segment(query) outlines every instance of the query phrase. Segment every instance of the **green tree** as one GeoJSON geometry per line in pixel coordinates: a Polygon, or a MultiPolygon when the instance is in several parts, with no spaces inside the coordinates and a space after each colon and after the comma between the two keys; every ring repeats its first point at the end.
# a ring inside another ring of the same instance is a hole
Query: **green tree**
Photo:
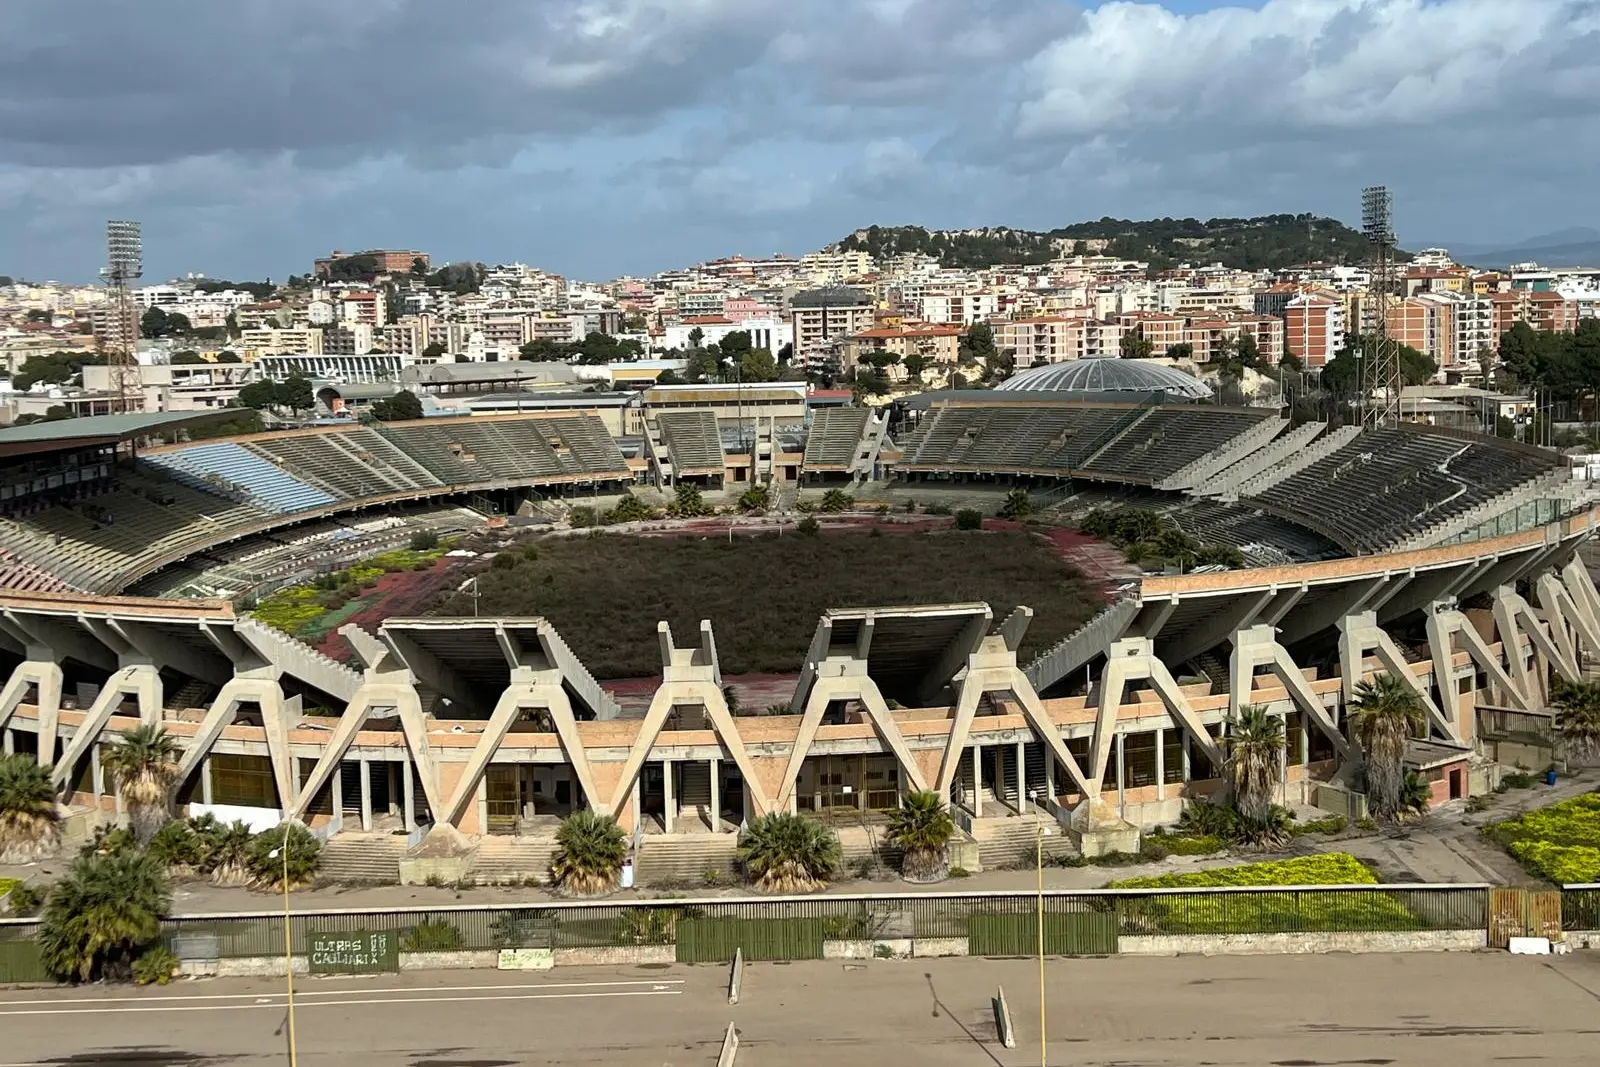
{"type": "Polygon", "coordinates": [[[902,873],[910,880],[921,882],[942,880],[948,873],[947,845],[954,832],[954,824],[949,812],[936,791],[913,791],[904,797],[899,808],[891,813],[887,834],[887,840],[903,850],[902,873]]]}
{"type": "Polygon", "coordinates": [[[1369,808],[1375,817],[1391,819],[1401,813],[1405,780],[1404,763],[1407,742],[1424,728],[1425,720],[1421,698],[1414,688],[1392,674],[1384,673],[1357,683],[1350,707],[1352,727],[1363,755],[1369,808]]]}
{"type": "Polygon", "coordinates": [[[241,357],[236,353],[230,350],[223,350],[218,352],[216,358],[216,362],[220,364],[238,364],[242,362],[241,357]]]}
{"type": "Polygon", "coordinates": [[[170,909],[171,893],[165,870],[157,859],[141,853],[124,851],[106,855],[90,852],[75,859],[67,873],[50,891],[36,936],[44,968],[60,979],[84,983],[100,977],[127,978],[138,950],[159,937],[161,917],[170,909]]]}
{"type": "Polygon", "coordinates": [[[1556,712],[1554,727],[1556,733],[1563,743],[1568,759],[1572,762],[1582,764],[1592,762],[1600,752],[1600,682],[1586,680],[1573,683],[1561,682],[1555,689],[1553,702],[1556,712]]]}
{"type": "Polygon", "coordinates": [[[171,365],[195,365],[207,362],[199,352],[191,349],[179,351],[173,354],[170,360],[171,365]]]}
{"type": "Polygon", "coordinates": [[[702,382],[712,380],[719,376],[720,366],[715,354],[709,350],[696,346],[691,349],[687,363],[686,376],[689,382],[702,382]]]}
{"type": "Polygon", "coordinates": [[[556,834],[557,847],[551,861],[552,881],[559,890],[572,896],[592,896],[605,893],[615,888],[627,853],[627,838],[614,819],[584,808],[563,820],[556,834]]]}
{"type": "Polygon", "coordinates": [[[832,876],[840,861],[841,849],[837,837],[818,821],[785,812],[772,812],[751,821],[740,838],[738,846],[739,860],[749,882],[761,891],[783,893],[808,892],[821,889],[832,876]]]}
{"type": "Polygon", "coordinates": [[[1180,342],[1169,346],[1165,353],[1165,357],[1176,360],[1193,360],[1193,345],[1188,342],[1180,342]]]}
{"type": "Polygon", "coordinates": [[[601,523],[608,524],[644,521],[652,517],[650,509],[630,491],[624,493],[616,505],[601,517],[601,523]]]}
{"type": "Polygon", "coordinates": [[[776,361],[768,349],[749,349],[739,356],[740,377],[743,382],[768,382],[777,380],[778,370],[776,361]]]}
{"type": "Polygon", "coordinates": [[[309,886],[313,882],[320,863],[321,844],[305,826],[297,822],[289,822],[253,835],[245,851],[244,864],[249,873],[251,883],[259,888],[282,892],[286,877],[289,891],[309,886]]]}
{"type": "Polygon", "coordinates": [[[691,349],[699,349],[702,345],[705,336],[704,332],[700,327],[696,326],[691,329],[687,336],[691,349]]]}
{"type": "Polygon", "coordinates": [[[433,342],[424,347],[421,354],[424,358],[436,360],[447,354],[447,348],[443,343],[437,342],[433,342]]]}
{"type": "Polygon", "coordinates": [[[1034,509],[1030,497],[1025,489],[1015,489],[1008,492],[997,514],[999,518],[1011,520],[1020,519],[1032,513],[1034,509]]]}
{"type": "Polygon", "coordinates": [[[565,360],[569,354],[568,349],[558,342],[541,338],[524,343],[519,348],[519,359],[529,361],[554,362],[565,360]]]}
{"type": "Polygon", "coordinates": [[[428,263],[421,257],[413,257],[410,272],[414,277],[425,278],[428,273],[428,263]]]}
{"type": "Polygon", "coordinates": [[[279,399],[279,391],[276,383],[265,378],[247,384],[242,387],[237,397],[239,405],[259,411],[276,407],[279,399]]]}
{"type": "Polygon", "coordinates": [[[1134,330],[1124,332],[1119,343],[1119,351],[1121,358],[1150,358],[1154,352],[1154,343],[1134,330]]]}
{"type": "Polygon", "coordinates": [[[700,487],[692,482],[679,482],[675,487],[675,498],[667,507],[668,515],[677,518],[688,518],[705,516],[712,513],[711,508],[704,502],[700,487]]]}
{"type": "Polygon", "coordinates": [[[974,358],[985,361],[989,360],[997,354],[993,336],[993,329],[986,323],[979,322],[972,325],[969,329],[966,338],[966,345],[974,358]]]}
{"type": "Polygon", "coordinates": [[[854,497],[839,488],[830,488],[825,491],[819,506],[819,510],[825,513],[837,513],[846,511],[854,506],[854,497]]]}
{"type": "Polygon", "coordinates": [[[296,413],[313,408],[315,401],[310,381],[296,373],[278,385],[278,403],[296,413]]]}
{"type": "Polygon", "coordinates": [[[1276,793],[1281,781],[1280,764],[1284,753],[1285,737],[1283,719],[1259,705],[1247,704],[1240,707],[1236,716],[1229,723],[1226,740],[1229,779],[1235,808],[1242,818],[1258,828],[1268,824],[1276,793]]]}
{"type": "Polygon", "coordinates": [[[178,770],[179,749],[173,737],[160,725],[144,724],[132,729],[118,733],[114,744],[104,747],[101,756],[101,763],[112,775],[129,810],[131,827],[140,846],[147,845],[168,817],[173,784],[178,770]]]}
{"type": "Polygon", "coordinates": [[[904,362],[907,372],[914,381],[920,382],[924,371],[928,365],[927,357],[919,353],[913,352],[906,356],[904,362]]]}
{"type": "Polygon", "coordinates": [[[738,504],[740,510],[749,513],[760,513],[769,510],[772,502],[770,489],[763,485],[755,485],[748,489],[739,497],[738,504]]]}
{"type": "Polygon", "coordinates": [[[60,843],[60,830],[54,791],[48,770],[26,754],[2,754],[0,758],[0,863],[11,864],[29,863],[53,853],[60,843]]]}
{"type": "Polygon", "coordinates": [[[408,390],[403,390],[391,397],[374,401],[370,407],[371,415],[380,421],[400,421],[420,419],[424,417],[423,407],[420,400],[415,393],[408,390]]]}
{"type": "Polygon", "coordinates": [[[982,529],[982,513],[974,509],[960,509],[955,514],[955,528],[959,531],[974,531],[982,529]]]}
{"type": "Polygon", "coordinates": [[[753,351],[752,339],[749,331],[740,330],[727,333],[719,342],[719,347],[723,355],[735,359],[739,359],[749,352],[753,351]]]}

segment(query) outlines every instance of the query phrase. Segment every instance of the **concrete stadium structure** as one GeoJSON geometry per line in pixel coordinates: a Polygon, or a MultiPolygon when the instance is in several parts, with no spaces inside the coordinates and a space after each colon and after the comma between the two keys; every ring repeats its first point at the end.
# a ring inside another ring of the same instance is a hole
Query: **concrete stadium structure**
{"type": "MultiPolygon", "coordinates": [[[[1263,567],[1145,579],[1031,664],[1017,658],[1032,613],[1023,607],[1000,619],[984,604],[837,608],[819,619],[785,715],[737,716],[728,709],[711,623],[686,636],[647,619],[619,619],[618,626],[656,627],[662,660],[659,681],[644,717],[627,717],[545,618],[389,618],[374,632],[344,627],[356,667],[334,661],[216,600],[122,597],[100,593],[265,522],[286,525],[411,494],[450,498],[475,490],[643,480],[648,472],[580,418],[518,417],[293,432],[163,449],[95,483],[95,502],[166,493],[247,509],[225,522],[175,509],[182,534],[108,549],[112,520],[82,529],[76,499],[24,495],[0,532],[20,575],[55,574],[56,586],[0,591],[0,650],[12,666],[0,693],[4,749],[35,754],[85,821],[114,817],[122,805],[99,760],[110,731],[161,722],[184,746],[178,800],[196,810],[302,818],[356,858],[345,874],[391,875],[407,855],[451,861],[480,880],[544,876],[556,818],[584,805],[614,815],[634,836],[642,875],[693,877],[730,864],[739,823],[771,810],[810,812],[863,832],[908,789],[935,788],[952,801],[976,863],[1002,863],[1031,848],[1036,821],[1060,822],[1085,852],[1133,847],[1142,828],[1174,822],[1185,800],[1218,790],[1225,720],[1243,703],[1264,704],[1287,721],[1284,801],[1354,811],[1344,706],[1358,679],[1389,671],[1419,690],[1430,724],[1410,755],[1440,800],[1482,789],[1488,750],[1477,724],[1485,711],[1540,720],[1553,678],[1577,678],[1600,649],[1600,598],[1578,555],[1600,518],[1552,455],[1503,442],[1427,431],[1306,432],[1259,411],[1017,395],[948,397],[920,406],[882,447],[882,416],[847,421],[861,446],[909,480],[1136,485],[1166,492],[1178,521],[1198,515],[1214,537],[1236,531],[1263,567]]],[[[818,454],[853,460],[857,446],[832,440],[818,454]]]]}

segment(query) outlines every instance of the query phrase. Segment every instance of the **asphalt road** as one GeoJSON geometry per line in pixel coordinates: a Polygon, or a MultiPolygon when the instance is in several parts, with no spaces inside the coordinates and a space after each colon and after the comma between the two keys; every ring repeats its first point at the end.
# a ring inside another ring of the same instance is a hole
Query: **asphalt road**
{"type": "MultiPolygon", "coordinates": [[[[725,969],[708,967],[580,969],[531,975],[467,972],[301,981],[296,992],[296,1049],[304,1067],[508,1067],[525,1064],[686,1066],[714,1064],[728,1021],[740,1028],[740,1067],[1020,1065],[1039,1063],[1037,968],[1030,961],[920,960],[750,965],[739,1006],[725,1004],[725,969]],[[999,1048],[987,999],[1002,982],[1012,1007],[1020,1047],[999,1048]]],[[[1512,1062],[1550,1067],[1600,1063],[1600,953],[1541,959],[1496,954],[1057,960],[1047,964],[1049,1063],[1065,1067],[1396,1065],[1414,1067],[1512,1062]]],[[[110,988],[0,992],[0,1067],[230,1067],[287,1064],[286,1012],[281,982],[199,980],[152,991],[110,988]]]]}

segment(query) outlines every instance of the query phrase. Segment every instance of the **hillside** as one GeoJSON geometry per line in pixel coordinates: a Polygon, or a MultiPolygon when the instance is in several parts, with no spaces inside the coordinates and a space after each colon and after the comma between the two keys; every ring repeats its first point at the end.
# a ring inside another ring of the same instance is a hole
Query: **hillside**
{"type": "Polygon", "coordinates": [[[1124,220],[1108,218],[1065,226],[1044,233],[1000,227],[958,231],[928,230],[921,227],[870,227],[854,233],[830,247],[841,250],[864,250],[880,258],[910,251],[937,256],[945,267],[972,268],[998,264],[1034,264],[1077,252],[1098,253],[1147,262],[1157,271],[1184,263],[1201,264],[1220,262],[1225,266],[1250,270],[1275,269],[1319,260],[1347,264],[1363,263],[1369,252],[1360,233],[1333,219],[1301,213],[1247,218],[1124,220]]]}

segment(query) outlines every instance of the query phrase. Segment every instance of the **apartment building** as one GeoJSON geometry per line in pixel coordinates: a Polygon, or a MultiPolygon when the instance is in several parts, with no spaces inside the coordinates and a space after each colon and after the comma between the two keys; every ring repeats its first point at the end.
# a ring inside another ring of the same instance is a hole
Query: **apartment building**
{"type": "Polygon", "coordinates": [[[354,256],[367,256],[375,259],[379,273],[406,273],[411,271],[416,260],[421,259],[424,269],[431,269],[431,258],[427,253],[414,250],[396,250],[371,249],[360,252],[333,251],[329,256],[314,260],[314,274],[319,277],[327,277],[334,262],[354,256]]]}
{"type": "Polygon", "coordinates": [[[1285,304],[1282,314],[1286,348],[1297,356],[1306,368],[1320,368],[1335,357],[1343,346],[1345,334],[1344,308],[1341,302],[1325,295],[1304,292],[1292,298],[1285,304]]]}
{"type": "Polygon", "coordinates": [[[992,319],[1006,311],[1015,300],[1015,294],[1006,295],[988,290],[975,292],[931,293],[916,298],[916,316],[925,322],[966,326],[992,319]]]}
{"type": "Polygon", "coordinates": [[[1392,303],[1388,311],[1388,332],[1390,337],[1434,359],[1443,371],[1475,372],[1478,368],[1479,354],[1483,349],[1493,349],[1497,343],[1495,305],[1489,298],[1454,291],[1424,291],[1416,296],[1392,303]]]}
{"type": "Polygon", "coordinates": [[[1173,346],[1183,342],[1186,319],[1182,316],[1145,311],[1123,313],[1117,320],[1131,332],[1149,342],[1152,347],[1152,355],[1162,356],[1173,346]]]}
{"type": "Polygon", "coordinates": [[[322,330],[322,353],[328,355],[364,355],[373,351],[375,347],[375,332],[373,326],[367,323],[355,322],[339,326],[327,327],[322,330]]]}
{"type": "Polygon", "coordinates": [[[885,368],[889,378],[894,381],[903,380],[908,373],[904,363],[905,358],[914,354],[921,356],[928,366],[954,367],[957,362],[961,337],[964,332],[959,326],[925,324],[899,327],[878,327],[860,332],[845,339],[841,349],[841,366],[845,373],[852,373],[866,365],[870,357],[877,353],[891,353],[900,357],[901,362],[885,368]]]}
{"type": "MultiPolygon", "coordinates": [[[[1001,351],[1010,350],[1014,353],[1014,369],[1021,370],[1035,365],[1080,358],[1084,338],[1083,316],[1060,314],[994,321],[990,324],[996,348],[1001,351]]],[[[1088,309],[1079,309],[1086,315],[1088,309]]]]}
{"type": "Polygon", "coordinates": [[[236,325],[242,330],[287,327],[293,322],[294,312],[285,301],[272,300],[243,305],[234,311],[236,325]]]}
{"type": "Polygon", "coordinates": [[[875,321],[875,310],[873,298],[863,290],[850,287],[830,287],[797,293],[790,301],[790,314],[795,358],[805,365],[830,361],[836,348],[844,338],[871,328],[875,321]]]}
{"type": "Polygon", "coordinates": [[[239,343],[242,348],[263,354],[322,355],[324,337],[322,329],[310,327],[291,328],[255,328],[242,330],[239,343]]]}
{"type": "MultiPolygon", "coordinates": [[[[241,363],[171,364],[140,364],[136,369],[142,412],[202,411],[228,407],[237,397],[241,387],[251,379],[256,370],[250,365],[241,363]]],[[[82,369],[85,393],[105,395],[113,391],[111,368],[106,366],[87,366],[82,369]]]]}

